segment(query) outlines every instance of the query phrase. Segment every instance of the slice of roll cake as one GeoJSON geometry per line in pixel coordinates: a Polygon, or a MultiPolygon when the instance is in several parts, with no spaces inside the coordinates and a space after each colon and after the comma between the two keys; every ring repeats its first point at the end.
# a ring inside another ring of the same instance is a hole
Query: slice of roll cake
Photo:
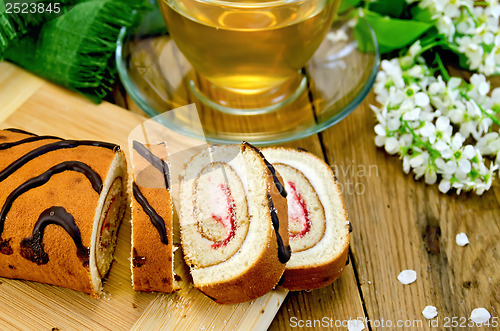
{"type": "Polygon", "coordinates": [[[332,170],[325,162],[314,155],[304,151],[287,148],[265,148],[261,151],[283,177],[287,192],[290,239],[290,243],[293,253],[284,273],[282,286],[290,290],[310,290],[326,286],[338,278],[344,269],[347,260],[350,235],[350,226],[338,183],[337,183],[332,170]]]}
{"type": "Polygon", "coordinates": [[[282,275],[289,257],[286,193],[279,176],[263,157],[259,150],[247,143],[238,145],[214,146],[193,156],[187,163],[181,177],[179,196],[179,215],[182,245],[185,261],[189,264],[194,286],[219,303],[236,303],[251,300],[263,295],[275,287],[282,275]]]}
{"type": "Polygon", "coordinates": [[[133,175],[132,184],[132,257],[131,264],[133,288],[139,291],[151,291],[172,292],[179,289],[173,269],[173,206],[170,191],[169,167],[167,163],[168,155],[165,144],[153,145],[143,145],[137,141],[133,141],[131,154],[133,175]]]}
{"type": "Polygon", "coordinates": [[[97,298],[101,290],[101,279],[106,276],[110,268],[116,243],[117,233],[126,205],[126,190],[127,178],[125,158],[118,145],[93,141],[66,140],[52,136],[40,136],[17,129],[0,130],[0,276],[36,281],[61,286],[88,293],[97,298]]]}

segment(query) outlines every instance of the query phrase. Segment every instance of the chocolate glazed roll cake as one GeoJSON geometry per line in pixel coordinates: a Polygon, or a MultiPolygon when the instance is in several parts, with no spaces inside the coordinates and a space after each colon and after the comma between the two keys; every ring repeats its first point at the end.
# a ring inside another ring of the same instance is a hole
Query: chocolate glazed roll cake
{"type": "Polygon", "coordinates": [[[275,287],[284,272],[285,265],[289,258],[286,192],[279,176],[272,167],[263,157],[259,150],[247,143],[237,145],[215,146],[199,153],[190,159],[181,175],[179,216],[181,231],[182,246],[186,263],[190,266],[194,286],[219,303],[236,303],[251,300],[263,295],[275,287]]]}
{"type": "Polygon", "coordinates": [[[283,177],[287,192],[290,239],[290,244],[293,252],[290,260],[287,264],[283,278],[282,286],[290,290],[310,290],[326,286],[338,278],[342,272],[347,262],[350,233],[350,226],[339,186],[336,181],[332,170],[327,164],[312,154],[300,150],[285,148],[265,148],[261,151],[280,173],[283,177]]]}
{"type": "Polygon", "coordinates": [[[132,279],[134,290],[143,291],[151,291],[172,292],[179,289],[173,268],[173,206],[170,192],[169,167],[166,161],[168,157],[167,149],[164,144],[156,145],[143,145],[137,141],[133,141],[132,148],[133,191],[132,206],[132,259],[131,263],[132,273],[132,279]]]}
{"type": "Polygon", "coordinates": [[[29,280],[61,286],[88,293],[95,298],[100,294],[101,280],[108,273],[113,257],[117,233],[126,205],[126,161],[118,145],[93,141],[66,140],[52,136],[41,136],[15,129],[0,130],[0,276],[29,280]]]}

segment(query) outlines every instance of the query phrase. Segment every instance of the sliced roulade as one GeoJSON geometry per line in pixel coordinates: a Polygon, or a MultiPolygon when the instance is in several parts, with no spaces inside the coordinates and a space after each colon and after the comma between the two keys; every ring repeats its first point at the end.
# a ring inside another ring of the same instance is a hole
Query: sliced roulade
{"type": "Polygon", "coordinates": [[[283,279],[282,286],[291,290],[309,290],[326,286],[338,278],[346,265],[350,235],[350,225],[339,187],[336,181],[332,170],[326,163],[310,153],[300,150],[285,148],[265,148],[261,151],[283,177],[287,192],[290,239],[290,244],[293,252],[290,260],[287,264],[283,279]]]}
{"type": "Polygon", "coordinates": [[[282,275],[289,256],[286,193],[279,176],[258,149],[246,143],[238,145],[215,146],[197,154],[186,163],[184,170],[181,174],[179,211],[182,245],[185,261],[189,264],[194,286],[219,303],[235,303],[251,300],[263,295],[275,287],[282,275]]]}
{"type": "Polygon", "coordinates": [[[0,130],[0,276],[36,281],[61,286],[88,293],[97,298],[101,288],[101,280],[108,273],[113,257],[117,233],[126,205],[126,161],[118,145],[93,141],[66,140],[52,136],[41,136],[15,129],[0,130]]]}
{"type": "Polygon", "coordinates": [[[168,156],[167,149],[164,144],[156,145],[144,145],[137,141],[133,141],[132,148],[132,168],[133,172],[132,185],[133,194],[132,201],[132,258],[131,263],[133,287],[139,291],[151,291],[172,292],[179,289],[173,269],[173,206],[170,191],[169,166],[167,162],[168,156]]]}

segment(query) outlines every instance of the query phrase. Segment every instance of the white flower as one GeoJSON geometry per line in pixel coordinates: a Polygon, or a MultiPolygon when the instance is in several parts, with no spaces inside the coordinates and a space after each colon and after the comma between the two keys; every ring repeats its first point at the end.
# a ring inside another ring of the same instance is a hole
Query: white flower
{"type": "Polygon", "coordinates": [[[473,0],[423,0],[419,2],[419,7],[426,9],[430,12],[431,16],[436,22],[436,27],[440,33],[444,35],[448,43],[467,57],[467,63],[472,70],[476,70],[487,75],[491,75],[495,73],[500,73],[500,51],[490,48],[496,46],[500,46],[499,37],[500,37],[499,28],[500,6],[497,0],[492,0],[488,1],[485,7],[479,6],[475,6],[473,0]]]}
{"type": "Polygon", "coordinates": [[[393,154],[397,153],[399,150],[400,144],[399,146],[399,141],[394,137],[388,137],[385,141],[385,148],[386,152],[392,155],[393,154]]]}
{"type": "Polygon", "coordinates": [[[437,81],[431,83],[429,86],[428,93],[429,91],[430,95],[441,95],[446,93],[446,85],[443,80],[442,77],[443,76],[439,76],[437,80],[437,81]]]}
{"type": "Polygon", "coordinates": [[[496,155],[500,150],[500,138],[499,133],[495,132],[490,132],[482,137],[477,141],[476,148],[484,155],[496,155]]]}
{"type": "MultiPolygon", "coordinates": [[[[500,87],[490,92],[490,84],[484,75],[476,74],[471,77],[470,84],[454,76],[446,83],[441,76],[434,77],[432,72],[425,64],[423,58],[418,56],[420,49],[420,43],[415,43],[412,47],[412,52],[402,57],[383,61],[374,89],[380,106],[370,105],[378,122],[374,129],[376,145],[385,149],[388,154],[399,154],[402,160],[403,169],[405,173],[413,172],[416,179],[424,178],[425,182],[431,185],[439,182],[439,190],[444,193],[454,189],[458,195],[463,191],[475,191],[479,196],[490,188],[500,165],[500,133],[490,132],[493,123],[492,119],[500,114],[500,87]]],[[[481,36],[466,36],[477,43],[482,39],[492,39],[486,27],[481,26],[481,36]]],[[[500,38],[495,37],[494,41],[500,45],[500,38]]]]}
{"type": "Polygon", "coordinates": [[[381,63],[381,68],[386,72],[387,76],[392,82],[396,87],[401,89],[404,88],[404,81],[402,75],[402,70],[397,59],[392,59],[394,60],[383,60],[381,63]]]}
{"type": "Polygon", "coordinates": [[[429,106],[430,99],[428,95],[426,93],[422,92],[418,92],[415,96],[415,104],[420,107],[426,107],[428,104],[429,106]]]}
{"type": "Polygon", "coordinates": [[[473,69],[478,69],[483,59],[484,50],[481,45],[475,43],[473,39],[469,36],[464,36],[456,39],[458,46],[459,51],[467,56],[470,69],[475,70],[473,69]]]}
{"type": "Polygon", "coordinates": [[[421,109],[417,107],[416,107],[411,110],[407,112],[405,112],[402,118],[406,121],[415,121],[419,119],[421,109]]]}
{"type": "Polygon", "coordinates": [[[421,45],[420,40],[418,40],[409,48],[408,53],[410,57],[415,58],[420,52],[422,48],[421,45]]]}
{"type": "Polygon", "coordinates": [[[444,151],[448,151],[451,140],[453,128],[450,124],[450,120],[446,117],[440,116],[436,121],[435,126],[433,123],[427,122],[425,124],[420,130],[420,134],[430,142],[433,146],[433,148],[442,153],[444,151]]]}
{"type": "Polygon", "coordinates": [[[455,34],[455,26],[450,16],[442,16],[440,18],[439,16],[437,23],[437,27],[438,31],[448,37],[448,41],[450,42],[452,41],[455,34]]]}
{"type": "Polygon", "coordinates": [[[410,160],[410,164],[413,168],[415,175],[415,179],[419,179],[426,174],[429,170],[429,152],[425,151],[411,159],[410,160]]]}
{"type": "Polygon", "coordinates": [[[490,89],[490,83],[486,81],[486,79],[484,75],[480,74],[473,74],[470,79],[470,84],[472,88],[467,94],[470,98],[480,103],[484,100],[490,89]]]}
{"type": "Polygon", "coordinates": [[[438,188],[440,192],[445,193],[447,193],[451,188],[451,184],[449,180],[450,179],[442,179],[439,184],[438,188]]]}
{"type": "Polygon", "coordinates": [[[486,55],[483,62],[479,65],[478,70],[479,71],[489,76],[494,74],[499,71],[497,62],[500,62],[496,58],[500,48],[496,47],[494,48],[493,48],[492,52],[486,55]]]}
{"type": "Polygon", "coordinates": [[[469,34],[469,35],[474,33],[475,29],[475,23],[472,17],[463,15],[462,17],[457,20],[458,24],[456,26],[456,31],[461,34],[464,35],[469,34]]]}
{"type": "Polygon", "coordinates": [[[410,171],[411,167],[410,160],[410,156],[406,155],[403,158],[403,170],[407,175],[410,171]]]}
{"type": "Polygon", "coordinates": [[[485,15],[491,17],[497,21],[500,17],[500,6],[498,0],[490,0],[486,2],[490,3],[488,5],[488,6],[485,11],[485,15]]]}
{"type": "Polygon", "coordinates": [[[424,177],[426,184],[432,185],[432,184],[436,183],[437,179],[437,173],[435,168],[430,166],[425,170],[425,177],[424,177]]]}

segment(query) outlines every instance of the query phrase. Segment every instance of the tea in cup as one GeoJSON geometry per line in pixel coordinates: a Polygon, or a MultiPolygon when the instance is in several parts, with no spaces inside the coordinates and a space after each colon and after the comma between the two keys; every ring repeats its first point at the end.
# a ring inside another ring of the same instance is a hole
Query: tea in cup
{"type": "Polygon", "coordinates": [[[216,0],[158,0],[170,34],[179,49],[192,66],[199,77],[199,82],[190,82],[194,94],[205,104],[225,112],[240,114],[261,113],[275,110],[293,101],[307,88],[307,81],[301,70],[322,42],[331,25],[341,0],[272,0],[268,1],[216,0]],[[199,87],[210,86],[211,92],[199,87]]]}

